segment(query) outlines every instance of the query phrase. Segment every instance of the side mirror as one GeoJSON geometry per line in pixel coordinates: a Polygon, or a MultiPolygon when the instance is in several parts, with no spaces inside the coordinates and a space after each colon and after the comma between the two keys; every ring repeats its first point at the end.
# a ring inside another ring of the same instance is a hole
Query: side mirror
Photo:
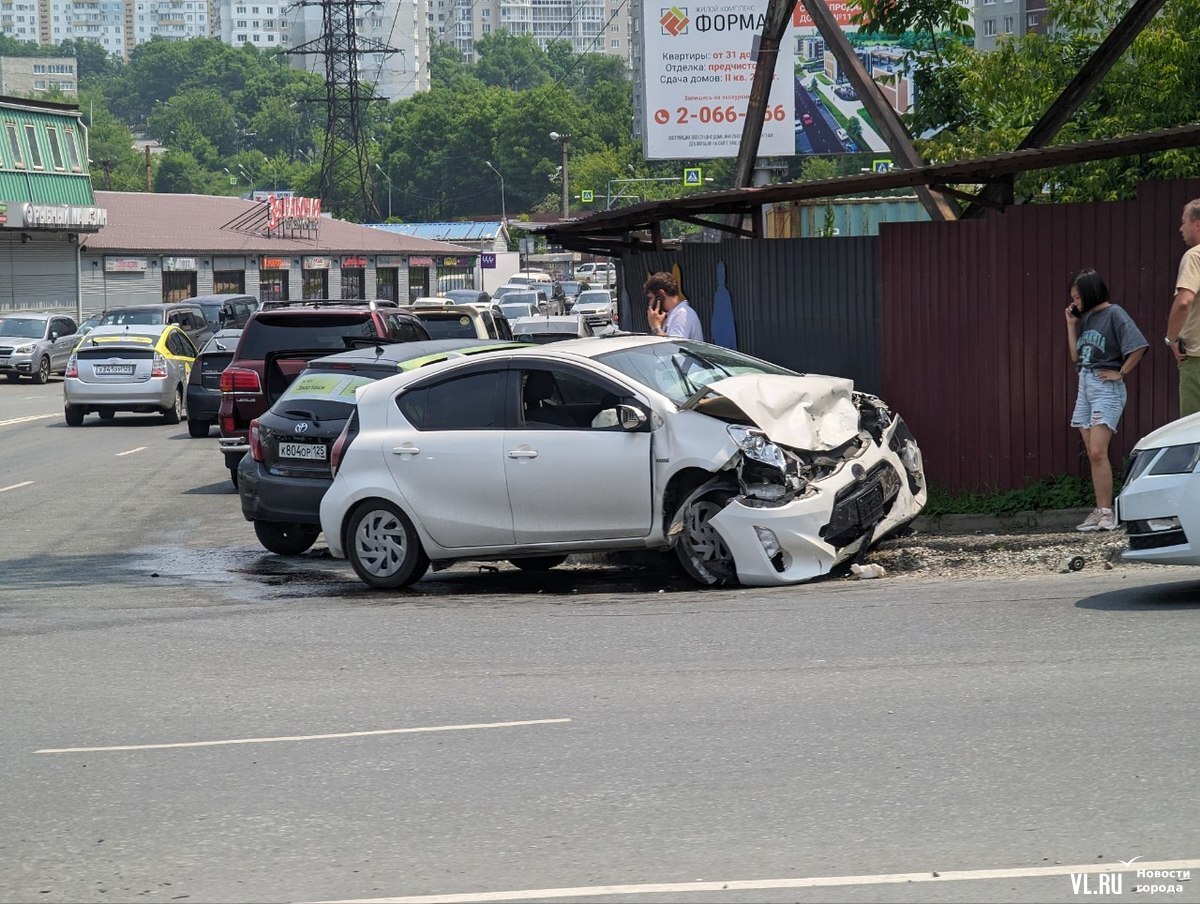
{"type": "Polygon", "coordinates": [[[616,407],[620,427],[626,432],[637,432],[645,429],[649,422],[646,413],[640,408],[630,404],[621,404],[616,407]]]}

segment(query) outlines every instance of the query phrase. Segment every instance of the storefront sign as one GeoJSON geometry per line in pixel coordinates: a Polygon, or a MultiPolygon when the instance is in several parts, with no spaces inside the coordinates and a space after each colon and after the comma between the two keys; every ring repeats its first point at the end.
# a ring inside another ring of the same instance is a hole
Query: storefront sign
{"type": "Polygon", "coordinates": [[[465,268],[474,266],[474,256],[444,256],[437,259],[439,266],[450,268],[465,268]]]}
{"type": "Polygon", "coordinates": [[[345,257],[342,261],[342,269],[353,268],[365,268],[367,264],[367,259],[364,257],[357,256],[353,257],[345,257]]]}
{"type": "MultiPolygon", "coordinates": [[[[23,228],[71,229],[98,229],[107,225],[107,210],[102,208],[61,205],[48,205],[25,203],[20,208],[23,228]]],[[[6,225],[11,226],[18,225],[10,221],[6,225]]]]}
{"type": "Polygon", "coordinates": [[[408,263],[410,267],[430,267],[434,266],[434,260],[432,257],[424,256],[410,256],[408,259],[408,263]]]}
{"type": "Polygon", "coordinates": [[[306,256],[302,258],[302,267],[306,270],[327,270],[331,268],[331,258],[324,256],[306,256]]]}
{"type": "Polygon", "coordinates": [[[267,257],[263,256],[260,262],[260,269],[267,270],[283,270],[290,269],[290,258],[285,258],[267,257]]]}
{"type": "Polygon", "coordinates": [[[164,257],[162,263],[163,272],[186,271],[197,271],[196,257],[164,257]]]}
{"type": "Polygon", "coordinates": [[[321,199],[300,197],[284,197],[273,195],[265,202],[269,205],[268,230],[285,229],[312,229],[318,227],[321,214],[321,199]]]}
{"type": "Polygon", "coordinates": [[[7,203],[0,203],[0,226],[5,226],[7,223],[7,203]]]}
{"type": "Polygon", "coordinates": [[[104,260],[104,268],[106,272],[145,272],[148,268],[148,262],[146,258],[119,258],[106,256],[104,260]]]}
{"type": "Polygon", "coordinates": [[[497,266],[497,255],[494,253],[481,253],[480,258],[482,269],[495,269],[497,266]]]}
{"type": "Polygon", "coordinates": [[[376,255],[376,266],[380,268],[386,267],[390,268],[404,266],[404,260],[401,256],[395,255],[376,255]]]}

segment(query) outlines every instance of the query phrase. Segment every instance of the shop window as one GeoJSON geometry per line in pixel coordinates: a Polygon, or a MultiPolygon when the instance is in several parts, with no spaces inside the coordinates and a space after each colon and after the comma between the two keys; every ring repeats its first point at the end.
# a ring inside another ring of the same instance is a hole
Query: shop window
{"type": "Polygon", "coordinates": [[[189,271],[167,271],[162,273],[163,285],[162,295],[164,303],[174,303],[196,296],[196,273],[189,271]]]}
{"type": "Polygon", "coordinates": [[[70,128],[65,128],[65,142],[71,169],[74,172],[81,172],[81,160],[78,146],[74,130],[70,128]]]}
{"type": "Polygon", "coordinates": [[[328,299],[328,271],[324,269],[307,269],[302,271],[303,299],[328,299]]]}
{"type": "Polygon", "coordinates": [[[6,132],[10,153],[14,166],[18,168],[24,168],[25,164],[16,124],[13,122],[6,122],[6,132]]]}
{"type": "Polygon", "coordinates": [[[429,287],[430,281],[429,267],[411,267],[408,272],[410,301],[417,298],[430,295],[429,287]]]}
{"type": "Polygon", "coordinates": [[[284,301],[289,299],[289,272],[285,270],[260,270],[260,301],[265,303],[271,301],[284,301]]]}
{"type": "Polygon", "coordinates": [[[394,268],[382,268],[376,270],[377,284],[376,298],[398,302],[398,270],[394,268]]]}
{"type": "Polygon", "coordinates": [[[346,299],[365,299],[365,268],[343,268],[341,272],[341,298],[346,299]]]}
{"type": "Polygon", "coordinates": [[[241,270],[224,270],[218,271],[214,270],[213,277],[213,294],[245,294],[245,272],[241,270]]]}
{"type": "Polygon", "coordinates": [[[30,122],[25,125],[25,130],[30,156],[30,165],[35,169],[43,169],[44,167],[40,148],[37,139],[35,126],[30,122]]]}
{"type": "Polygon", "coordinates": [[[51,159],[55,170],[62,171],[65,169],[64,160],[59,135],[57,128],[46,126],[46,132],[51,153],[51,159]]]}

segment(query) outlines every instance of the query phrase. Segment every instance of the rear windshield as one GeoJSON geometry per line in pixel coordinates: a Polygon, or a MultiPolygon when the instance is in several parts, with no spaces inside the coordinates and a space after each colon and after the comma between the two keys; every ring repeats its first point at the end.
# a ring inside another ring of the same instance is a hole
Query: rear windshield
{"type": "Polygon", "coordinates": [[[355,338],[374,337],[376,333],[369,313],[348,312],[333,314],[265,314],[251,319],[244,330],[237,348],[237,357],[242,360],[262,360],[271,352],[292,349],[328,349],[332,351],[347,351],[346,337],[355,338]]]}
{"type": "Polygon", "coordinates": [[[372,383],[374,378],[360,374],[306,372],[294,380],[274,404],[273,409],[280,412],[299,406],[315,411],[319,416],[330,417],[334,416],[345,417],[345,411],[355,404],[355,391],[358,387],[372,383]]]}
{"type": "Polygon", "coordinates": [[[476,328],[471,318],[465,315],[459,315],[450,317],[422,317],[423,324],[432,337],[436,339],[451,338],[465,338],[478,337],[476,328]]]}
{"type": "Polygon", "coordinates": [[[120,310],[105,313],[100,321],[99,325],[159,325],[164,323],[164,310],[148,306],[144,309],[120,310]]]}

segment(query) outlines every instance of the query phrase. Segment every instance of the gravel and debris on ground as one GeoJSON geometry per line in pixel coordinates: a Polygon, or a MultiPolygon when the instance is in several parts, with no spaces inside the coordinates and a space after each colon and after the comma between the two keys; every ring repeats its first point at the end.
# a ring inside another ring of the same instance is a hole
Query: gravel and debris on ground
{"type": "MultiPolygon", "coordinates": [[[[1080,532],[1074,530],[1031,532],[1027,531],[997,532],[978,531],[959,535],[913,533],[907,536],[884,540],[871,549],[863,559],[864,563],[881,565],[886,571],[885,577],[909,575],[924,577],[968,578],[994,576],[1027,576],[1076,571],[1163,569],[1160,565],[1125,562],[1120,555],[1128,546],[1124,530],[1080,532]]],[[[851,573],[849,580],[861,579],[851,573]]]]}

